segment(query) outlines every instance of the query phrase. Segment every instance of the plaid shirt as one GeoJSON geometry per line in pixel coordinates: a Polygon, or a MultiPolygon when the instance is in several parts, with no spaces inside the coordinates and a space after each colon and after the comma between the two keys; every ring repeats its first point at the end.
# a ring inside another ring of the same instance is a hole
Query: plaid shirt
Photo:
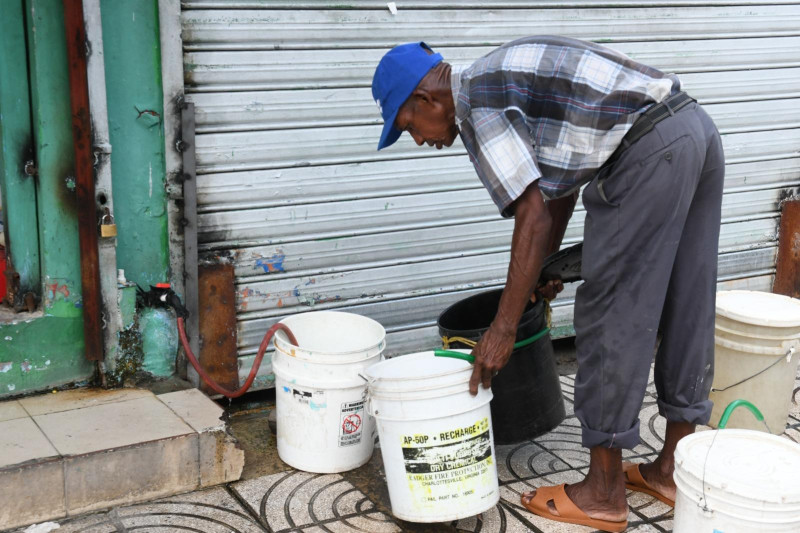
{"type": "Polygon", "coordinates": [[[567,38],[546,36],[519,39],[494,50],[465,69],[453,68],[451,80],[460,135],[478,174],[503,216],[514,216],[510,206],[533,181],[539,180],[539,188],[546,199],[555,199],[571,193],[590,180],[614,151],[640,114],[647,108],[680,90],[680,81],[675,77],[638,63],[618,52],[594,44],[567,38]]]}

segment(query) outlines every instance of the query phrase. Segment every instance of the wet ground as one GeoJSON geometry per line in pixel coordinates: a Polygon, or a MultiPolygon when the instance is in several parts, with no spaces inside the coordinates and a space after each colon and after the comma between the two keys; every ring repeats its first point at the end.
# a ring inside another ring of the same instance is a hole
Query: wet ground
{"type": "MultiPolygon", "coordinates": [[[[571,408],[574,382],[574,364],[567,349],[559,352],[562,386],[567,408],[567,419],[553,431],[536,439],[513,445],[496,446],[501,502],[487,513],[451,523],[433,524],[412,524],[392,518],[380,451],[376,449],[370,461],[361,468],[340,474],[319,475],[297,471],[282,462],[277,454],[275,439],[269,427],[269,416],[274,406],[274,390],[252,393],[232,403],[219,402],[229,410],[231,429],[245,451],[245,467],[240,481],[213,488],[63,521],[59,533],[84,532],[88,533],[189,531],[204,532],[332,532],[473,532],[490,533],[523,532],[590,532],[589,528],[554,523],[532,515],[519,504],[520,494],[535,487],[579,481],[587,470],[589,455],[580,443],[580,428],[571,408]]],[[[666,532],[672,530],[673,510],[653,498],[637,493],[629,493],[629,532],[666,532]]],[[[658,415],[654,387],[651,382],[641,412],[641,445],[625,454],[626,459],[641,462],[653,460],[663,441],[664,419],[658,415]]],[[[784,437],[800,443],[800,384],[798,380],[790,417],[784,437]]]]}

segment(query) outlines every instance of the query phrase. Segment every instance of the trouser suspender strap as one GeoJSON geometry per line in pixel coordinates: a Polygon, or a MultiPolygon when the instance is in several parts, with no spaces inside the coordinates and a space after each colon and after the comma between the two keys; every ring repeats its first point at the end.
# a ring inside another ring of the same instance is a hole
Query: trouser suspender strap
{"type": "MultiPolygon", "coordinates": [[[[604,168],[614,164],[623,152],[652,130],[656,124],[671,116],[695,100],[686,93],[681,91],[659,103],[653,105],[642,114],[627,133],[619,146],[606,161],[598,172],[604,168]]],[[[598,192],[604,201],[608,202],[604,188],[605,177],[600,177],[597,184],[598,192]]]]}
{"type": "Polygon", "coordinates": [[[681,91],[659,103],[653,105],[649,108],[639,117],[623,139],[620,145],[604,164],[603,167],[611,164],[618,159],[623,152],[642,137],[651,131],[655,125],[668,117],[673,115],[687,105],[696,101],[685,92],[681,91]]]}

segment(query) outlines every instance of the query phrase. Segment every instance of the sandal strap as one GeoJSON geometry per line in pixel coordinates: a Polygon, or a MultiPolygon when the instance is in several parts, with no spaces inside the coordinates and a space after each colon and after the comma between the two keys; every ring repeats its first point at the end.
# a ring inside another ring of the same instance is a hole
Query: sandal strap
{"type": "Polygon", "coordinates": [[[555,486],[545,486],[536,488],[534,497],[531,501],[536,501],[541,503],[546,507],[547,502],[551,500],[555,501],[555,497],[558,495],[559,489],[562,485],[557,485],[555,486]]]}
{"type": "Polygon", "coordinates": [[[642,475],[639,468],[639,463],[634,463],[624,471],[629,483],[647,488],[651,488],[642,475]]]}
{"type": "Polygon", "coordinates": [[[560,516],[567,516],[577,518],[591,519],[590,517],[573,502],[566,492],[566,484],[563,484],[555,488],[559,489],[554,492],[554,496],[553,498],[555,507],[560,516]]]}

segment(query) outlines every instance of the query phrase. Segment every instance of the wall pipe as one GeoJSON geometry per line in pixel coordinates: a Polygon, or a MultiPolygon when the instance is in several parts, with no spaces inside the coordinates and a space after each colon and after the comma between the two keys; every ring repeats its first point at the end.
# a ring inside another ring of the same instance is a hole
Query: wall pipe
{"type": "Polygon", "coordinates": [[[95,189],[91,146],[92,138],[90,118],[87,70],[87,41],[81,0],[64,0],[64,18],[69,74],[73,143],[75,155],[75,174],[79,237],[85,353],[88,360],[97,362],[100,376],[105,376],[100,367],[104,357],[102,331],[99,259],[98,254],[98,218],[95,203],[95,189]]]}
{"type": "MultiPolygon", "coordinates": [[[[163,95],[163,115],[165,150],[166,189],[168,197],[167,207],[169,244],[170,285],[176,293],[188,299],[184,279],[184,234],[182,222],[183,218],[183,188],[184,178],[182,155],[176,146],[182,137],[181,122],[181,104],[184,98],[183,50],[181,32],[181,0],[158,0],[158,7],[161,59],[161,75],[163,95]]],[[[178,375],[197,384],[198,380],[196,373],[189,374],[185,353],[179,352],[176,362],[178,375]]]]}
{"type": "MultiPolygon", "coordinates": [[[[190,102],[183,102],[181,116],[181,139],[178,144],[182,154],[182,161],[185,180],[183,186],[184,281],[185,299],[189,314],[187,318],[187,324],[189,331],[189,343],[184,346],[184,352],[188,358],[189,349],[194,353],[199,353],[199,294],[198,285],[199,271],[198,267],[197,212],[196,166],[195,147],[195,125],[194,104],[190,102]]],[[[190,382],[199,387],[201,377],[194,366],[187,368],[187,376],[190,382]]]]}

